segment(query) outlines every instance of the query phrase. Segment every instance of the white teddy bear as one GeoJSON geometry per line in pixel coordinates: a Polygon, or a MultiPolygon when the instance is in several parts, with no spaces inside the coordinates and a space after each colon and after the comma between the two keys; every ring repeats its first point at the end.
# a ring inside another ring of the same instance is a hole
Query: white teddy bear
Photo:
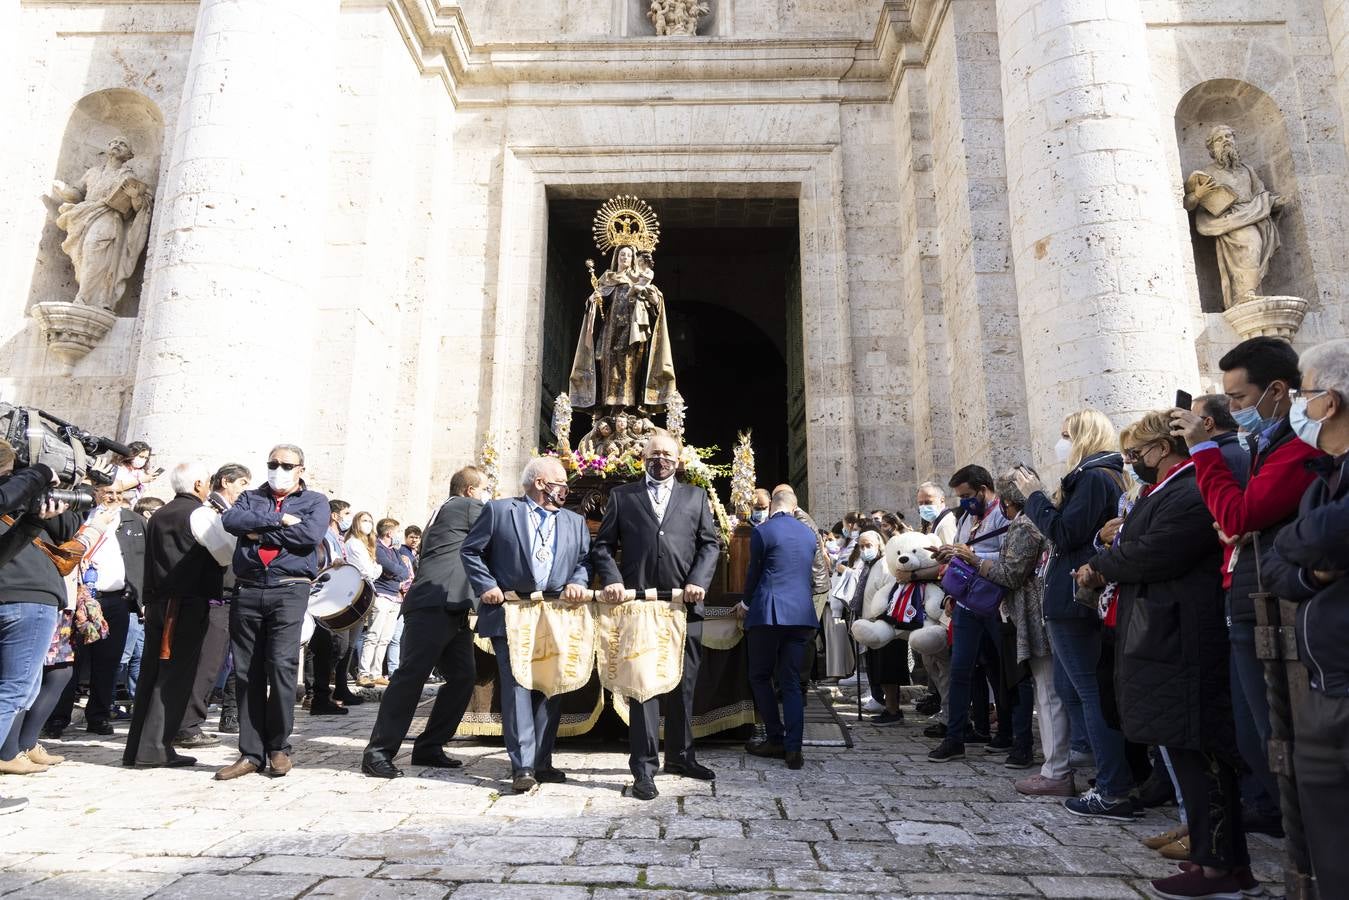
{"type": "MultiPolygon", "coordinates": [[[[852,623],[851,632],[860,645],[873,650],[884,646],[899,637],[907,635],[909,631],[899,628],[886,614],[894,590],[888,589],[874,592],[868,591],[859,619],[852,623]]],[[[942,543],[936,535],[927,535],[914,531],[897,534],[884,547],[884,563],[892,579],[900,571],[915,571],[938,565],[934,552],[942,543]]],[[[918,582],[915,588],[922,592],[922,607],[929,623],[935,623],[942,617],[945,594],[936,582],[918,582]]]]}

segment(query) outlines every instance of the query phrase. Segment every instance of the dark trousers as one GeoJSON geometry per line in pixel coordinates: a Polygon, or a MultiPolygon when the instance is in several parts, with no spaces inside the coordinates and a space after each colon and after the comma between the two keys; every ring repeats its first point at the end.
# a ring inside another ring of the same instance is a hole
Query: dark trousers
{"type": "Polygon", "coordinates": [[[787,752],[801,752],[804,724],[804,707],[800,678],[808,645],[814,640],[816,628],[765,625],[751,628],[747,632],[749,681],[758,713],[765,725],[768,742],[782,744],[787,752]],[[781,716],[774,686],[774,677],[781,690],[781,716]]]}
{"type": "Polygon", "coordinates": [[[452,739],[468,706],[473,690],[476,670],[473,649],[473,635],[468,623],[469,610],[451,611],[442,609],[414,609],[404,614],[405,624],[400,663],[383,694],[377,716],[365,754],[367,758],[378,757],[394,759],[407,735],[424,687],[434,668],[439,667],[445,680],[439,688],[426,725],[414,742],[413,755],[434,754],[452,739]]]}
{"type": "MultiPolygon", "coordinates": [[[[332,631],[321,623],[317,623],[309,644],[309,654],[313,664],[313,689],[312,704],[319,705],[330,703],[335,696],[339,698],[348,693],[346,674],[343,668],[343,660],[350,653],[351,631],[332,631]]],[[[383,702],[387,702],[388,693],[386,689],[383,702]]]]}
{"type": "MultiPolygon", "coordinates": [[[[202,642],[198,663],[185,713],[179,728],[179,736],[190,737],[199,735],[209,713],[209,699],[229,649],[229,603],[209,606],[207,629],[202,642]]],[[[153,649],[157,656],[158,647],[153,649]]]]}
{"type": "Polygon", "coordinates": [[[665,705],[664,725],[665,764],[687,764],[695,762],[692,723],[694,693],[701,656],[703,623],[699,620],[688,622],[681,684],[670,692],[642,703],[629,698],[629,725],[630,769],[636,780],[653,779],[657,771],[662,700],[665,705]]]}
{"type": "Polygon", "coordinates": [[[1250,862],[1243,825],[1238,775],[1234,762],[1212,753],[1167,747],[1166,750],[1181,790],[1189,831],[1191,847],[1190,860],[1198,864],[1224,869],[1247,866],[1250,862]]]}
{"type": "Polygon", "coordinates": [[[1349,697],[1329,697],[1317,689],[1308,689],[1305,701],[1294,704],[1294,763],[1298,796],[1301,803],[1302,821],[1320,897],[1324,900],[1349,896],[1349,854],[1345,853],[1344,830],[1345,812],[1349,807],[1349,697]]]}
{"type": "MultiPolygon", "coordinates": [[[[998,616],[979,616],[958,605],[954,612],[953,637],[948,707],[948,739],[955,743],[964,744],[967,726],[971,723],[971,696],[976,696],[972,723],[987,734],[989,728],[987,684],[990,676],[996,679],[1000,670],[998,648],[1001,637],[1001,628],[998,616]],[[983,663],[978,678],[981,690],[973,692],[978,664],[983,663]]],[[[1013,725],[1005,691],[998,690],[995,694],[999,720],[998,729],[1001,734],[1008,735],[1013,725]]]]}
{"type": "MultiPolygon", "coordinates": [[[[109,627],[109,635],[91,644],[76,646],[77,668],[81,657],[87,660],[89,668],[89,692],[85,710],[85,718],[88,723],[107,722],[111,717],[117,676],[128,634],[131,611],[124,591],[96,593],[97,598],[109,627]]],[[[70,722],[78,679],[72,679],[66,688],[54,714],[58,721],[70,722]]]]}
{"type": "Polygon", "coordinates": [[[306,611],[309,594],[309,582],[294,582],[270,587],[240,586],[231,604],[230,631],[239,703],[239,753],[262,768],[271,752],[290,752],[290,736],[293,726],[303,617],[306,611]]]}
{"type": "Polygon", "coordinates": [[[179,755],[172,749],[172,741],[178,732],[189,704],[205,638],[209,629],[210,609],[205,599],[188,599],[179,602],[170,645],[170,660],[160,660],[160,651],[166,626],[164,605],[156,603],[147,606],[145,620],[146,649],[138,682],[131,723],[123,758],[124,765],[162,763],[179,755]]]}
{"type": "Polygon", "coordinates": [[[1230,653],[1230,678],[1234,721],[1238,749],[1249,771],[1243,775],[1241,783],[1243,798],[1248,809],[1265,816],[1277,816],[1279,812],[1279,789],[1268,763],[1268,748],[1271,732],[1264,666],[1256,655],[1254,631],[1255,625],[1251,622],[1234,622],[1229,629],[1230,653]]]}

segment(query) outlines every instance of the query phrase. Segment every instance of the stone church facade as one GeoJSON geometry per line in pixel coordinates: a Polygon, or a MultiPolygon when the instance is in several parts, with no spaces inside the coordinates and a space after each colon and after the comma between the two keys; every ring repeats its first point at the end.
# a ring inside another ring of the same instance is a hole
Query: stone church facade
{"type": "MultiPolygon", "coordinates": [[[[1186,174],[1209,163],[1203,138],[1215,123],[1228,123],[1265,184],[1289,201],[1278,219],[1282,241],[1262,293],[1305,300],[1297,346],[1343,335],[1349,317],[1345,201],[1349,184],[1349,2],[1322,0],[709,0],[693,35],[657,34],[645,0],[153,0],[10,0],[0,5],[1,110],[10,126],[0,198],[0,396],[154,446],[161,462],[235,459],[259,467],[271,442],[289,440],[307,448],[312,479],[324,489],[417,521],[490,432],[508,474],[542,441],[545,270],[549,200],[635,193],[648,200],[783,199],[795,202],[799,232],[799,338],[805,473],[812,505],[825,521],[847,507],[908,507],[914,484],[965,463],[1035,462],[1051,472],[1061,416],[1090,403],[1119,421],[1215,383],[1218,356],[1239,339],[1216,286],[1212,245],[1195,236],[1181,202],[1186,174]],[[127,136],[154,203],[146,251],[102,333],[74,352],[39,305],[73,300],[76,288],[49,185],[87,170],[112,135],[127,136]]],[[[727,360],[729,403],[738,361],[727,360]]]]}

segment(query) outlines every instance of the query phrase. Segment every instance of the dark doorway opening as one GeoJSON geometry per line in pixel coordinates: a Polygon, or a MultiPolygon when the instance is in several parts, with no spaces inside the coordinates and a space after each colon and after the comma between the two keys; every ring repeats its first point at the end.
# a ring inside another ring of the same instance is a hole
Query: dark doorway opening
{"type": "MultiPolygon", "coordinates": [[[[800,382],[801,356],[799,313],[799,233],[795,198],[664,199],[630,187],[618,192],[636,193],[651,204],[661,221],[661,240],[655,254],[655,283],[665,294],[678,388],[686,403],[686,440],[696,446],[718,446],[713,462],[729,463],[739,431],[752,428],[758,484],[770,487],[804,471],[804,442],[796,439],[789,424],[794,406],[791,386],[800,382]]],[[[584,261],[593,258],[597,272],[609,264],[591,242],[591,218],[608,194],[592,198],[550,197],[545,301],[543,369],[544,390],[540,413],[541,444],[552,440],[549,422],[552,401],[566,386],[589,287],[584,261]]],[[[589,428],[589,417],[579,413],[571,429],[577,435],[589,428]]],[[[724,500],[729,485],[719,484],[724,500]]]]}

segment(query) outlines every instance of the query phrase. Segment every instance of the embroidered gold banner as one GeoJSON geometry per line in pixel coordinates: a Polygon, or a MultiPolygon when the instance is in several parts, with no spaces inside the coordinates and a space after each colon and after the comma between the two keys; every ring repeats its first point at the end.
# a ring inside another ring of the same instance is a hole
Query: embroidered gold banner
{"type": "Polygon", "coordinates": [[[581,689],[589,681],[595,661],[595,637],[594,604],[546,600],[523,600],[504,604],[506,631],[512,675],[520,686],[541,692],[549,697],[581,689]]]}
{"type": "Polygon", "coordinates": [[[643,702],[672,690],[680,684],[688,619],[682,601],[653,600],[627,602],[615,605],[598,604],[596,611],[596,652],[601,684],[613,693],[643,702]]]}

